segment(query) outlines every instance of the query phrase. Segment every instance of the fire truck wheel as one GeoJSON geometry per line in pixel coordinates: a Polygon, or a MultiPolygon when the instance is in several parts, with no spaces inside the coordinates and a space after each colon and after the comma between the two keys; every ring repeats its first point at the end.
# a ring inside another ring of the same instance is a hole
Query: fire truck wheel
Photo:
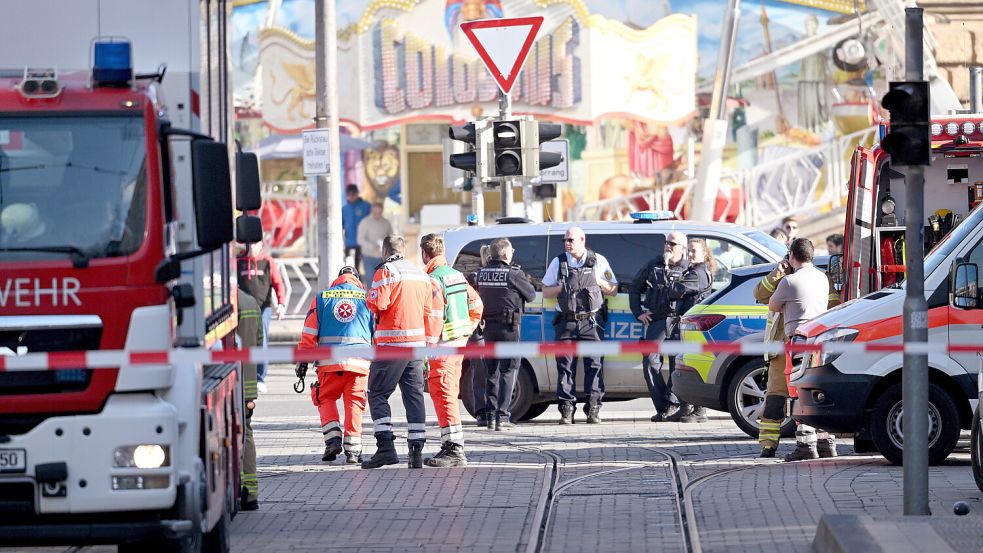
{"type": "Polygon", "coordinates": [[[983,492],[983,426],[980,419],[980,409],[978,406],[973,419],[971,435],[971,458],[973,475],[978,488],[983,492]]]}
{"type": "MultiPolygon", "coordinates": [[[[885,390],[874,402],[869,424],[871,437],[879,452],[891,463],[901,465],[903,460],[902,395],[902,384],[897,383],[885,390]]],[[[957,407],[951,396],[937,384],[929,383],[928,426],[929,464],[934,466],[943,462],[953,450],[957,444],[960,432],[960,422],[957,407]]]]}

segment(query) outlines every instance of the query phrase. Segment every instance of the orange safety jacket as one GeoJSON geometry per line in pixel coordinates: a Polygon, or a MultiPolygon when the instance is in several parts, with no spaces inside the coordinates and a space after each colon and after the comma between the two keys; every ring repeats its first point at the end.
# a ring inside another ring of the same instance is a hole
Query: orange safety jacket
{"type": "Polygon", "coordinates": [[[435,293],[440,295],[445,305],[444,313],[443,332],[440,343],[455,346],[467,344],[469,336],[480,323],[482,317],[483,305],[479,295],[466,281],[463,274],[449,267],[445,255],[440,255],[433,258],[426,264],[425,271],[434,279],[436,286],[435,293]],[[455,335],[449,332],[449,326],[462,327],[459,331],[464,332],[465,321],[463,312],[465,305],[462,301],[461,309],[452,309],[451,298],[447,297],[446,288],[463,283],[466,289],[467,330],[465,335],[455,335]],[[449,284],[444,273],[460,276],[460,283],[449,284]],[[451,319],[458,316],[463,320],[457,321],[451,319]],[[441,266],[446,269],[437,271],[441,266]]]}
{"type": "Polygon", "coordinates": [[[440,289],[430,276],[401,257],[392,256],[376,271],[367,299],[368,307],[376,316],[375,345],[385,346],[416,347],[436,342],[442,332],[444,304],[442,296],[439,292],[435,294],[435,286],[440,289]]]}

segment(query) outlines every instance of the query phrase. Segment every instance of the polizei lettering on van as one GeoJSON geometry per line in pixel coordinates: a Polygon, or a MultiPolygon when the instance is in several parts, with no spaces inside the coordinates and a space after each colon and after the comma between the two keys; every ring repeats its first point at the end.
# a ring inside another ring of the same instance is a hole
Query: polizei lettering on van
{"type": "Polygon", "coordinates": [[[7,278],[0,290],[0,307],[18,307],[69,306],[70,301],[77,306],[82,306],[77,294],[80,289],[80,281],[75,277],[29,278],[20,278],[7,278]]]}

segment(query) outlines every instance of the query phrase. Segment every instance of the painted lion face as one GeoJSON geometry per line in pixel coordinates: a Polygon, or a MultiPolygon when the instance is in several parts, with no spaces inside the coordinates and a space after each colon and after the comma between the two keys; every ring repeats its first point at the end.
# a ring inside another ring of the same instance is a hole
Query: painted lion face
{"type": "Polygon", "coordinates": [[[375,191],[378,197],[385,197],[398,177],[399,173],[399,150],[394,146],[386,146],[376,149],[368,149],[363,151],[363,163],[367,179],[375,191]]]}

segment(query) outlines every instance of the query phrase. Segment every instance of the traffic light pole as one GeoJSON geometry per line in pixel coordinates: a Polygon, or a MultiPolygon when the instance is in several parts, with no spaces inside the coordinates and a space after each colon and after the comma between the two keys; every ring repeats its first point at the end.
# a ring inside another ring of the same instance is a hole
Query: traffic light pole
{"type": "MultiPolygon", "coordinates": [[[[509,217],[512,197],[513,178],[509,177],[504,179],[500,186],[501,202],[501,217],[509,217]]],[[[511,109],[511,96],[499,89],[499,121],[506,121],[512,118],[511,109]]]]}
{"type": "MultiPolygon", "coordinates": [[[[928,380],[927,354],[905,352],[902,377],[903,395],[903,515],[929,515],[928,490],[928,380]]],[[[920,165],[908,165],[906,169],[905,246],[908,258],[906,280],[906,297],[903,310],[903,338],[906,346],[921,346],[927,343],[928,333],[927,304],[924,293],[924,253],[922,221],[924,217],[924,168],[920,165]]],[[[906,81],[923,81],[923,8],[906,8],[906,81]]]]}

